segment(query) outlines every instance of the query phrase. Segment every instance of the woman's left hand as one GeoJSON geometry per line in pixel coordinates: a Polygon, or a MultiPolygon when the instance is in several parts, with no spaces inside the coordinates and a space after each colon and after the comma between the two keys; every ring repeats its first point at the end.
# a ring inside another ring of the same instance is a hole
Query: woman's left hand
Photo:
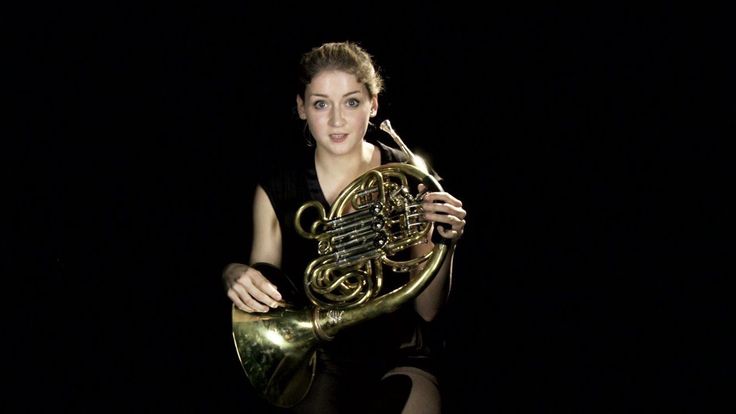
{"type": "MultiPolygon", "coordinates": [[[[443,223],[447,226],[435,226],[436,231],[442,236],[455,242],[462,236],[466,222],[466,212],[462,206],[462,202],[447,192],[428,192],[424,194],[422,206],[424,213],[425,219],[437,223],[443,223]]],[[[424,186],[420,184],[420,191],[423,191],[424,186]]]]}

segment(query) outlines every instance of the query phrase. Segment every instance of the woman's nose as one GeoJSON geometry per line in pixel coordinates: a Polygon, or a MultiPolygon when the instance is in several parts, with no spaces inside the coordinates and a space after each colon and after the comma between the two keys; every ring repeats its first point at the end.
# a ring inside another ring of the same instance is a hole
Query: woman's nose
{"type": "Polygon", "coordinates": [[[337,106],[332,108],[329,121],[330,126],[337,127],[339,127],[345,125],[345,121],[342,114],[342,109],[337,106]]]}

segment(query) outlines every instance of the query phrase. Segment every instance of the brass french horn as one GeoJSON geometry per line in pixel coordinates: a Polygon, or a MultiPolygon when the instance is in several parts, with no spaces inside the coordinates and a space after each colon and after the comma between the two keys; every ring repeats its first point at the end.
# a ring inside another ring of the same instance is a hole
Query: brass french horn
{"type": "MultiPolygon", "coordinates": [[[[448,252],[449,241],[433,232],[434,248],[426,255],[406,261],[395,260],[394,256],[399,252],[419,243],[425,242],[432,231],[432,224],[424,220],[421,213],[421,194],[413,195],[409,188],[411,178],[424,184],[429,191],[442,191],[442,187],[430,173],[425,163],[407,148],[386,120],[379,127],[391,136],[408,158],[408,162],[384,164],[363,174],[344,189],[328,212],[316,201],[306,203],[298,210],[295,221],[297,231],[304,237],[316,240],[319,257],[311,262],[305,270],[304,289],[311,303],[304,308],[282,307],[263,313],[246,313],[232,305],[232,333],[240,362],[253,388],[272,404],[281,407],[293,407],[306,396],[312,383],[316,362],[316,348],[320,341],[329,341],[342,329],[396,310],[404,303],[420,294],[438,272],[448,252]],[[398,272],[411,272],[409,282],[399,288],[379,296],[382,285],[384,265],[398,272]],[[304,210],[315,208],[320,216],[307,230],[302,227],[301,218],[304,210]]],[[[253,264],[265,274],[270,270],[263,264],[253,264]]]]}

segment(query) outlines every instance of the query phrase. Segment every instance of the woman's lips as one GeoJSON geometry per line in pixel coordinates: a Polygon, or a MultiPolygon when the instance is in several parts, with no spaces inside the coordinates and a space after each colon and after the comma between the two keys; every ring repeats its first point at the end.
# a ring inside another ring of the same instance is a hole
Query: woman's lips
{"type": "Polygon", "coordinates": [[[348,134],[331,134],[329,135],[331,140],[336,143],[340,143],[346,140],[348,136],[348,134]]]}

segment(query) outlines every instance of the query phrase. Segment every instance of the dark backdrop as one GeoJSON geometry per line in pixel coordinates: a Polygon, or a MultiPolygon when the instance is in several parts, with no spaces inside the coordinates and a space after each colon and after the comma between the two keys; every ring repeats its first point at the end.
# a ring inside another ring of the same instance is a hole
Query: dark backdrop
{"type": "Polygon", "coordinates": [[[442,320],[448,336],[444,384],[448,412],[466,412],[479,405],[489,412],[641,412],[670,406],[684,412],[730,411],[734,402],[724,400],[727,378],[733,379],[731,303],[725,285],[727,193],[725,139],[734,137],[733,31],[726,10],[694,10],[669,6],[528,7],[446,8],[419,3],[365,10],[337,8],[335,18],[315,7],[258,9],[236,3],[189,6],[174,4],[51,5],[29,7],[11,19],[7,60],[13,115],[3,163],[11,196],[3,249],[13,264],[6,272],[11,334],[7,335],[11,400],[28,411],[47,407],[70,412],[130,411],[265,412],[266,406],[250,392],[230,337],[230,305],[221,286],[220,271],[227,262],[248,260],[251,194],[256,175],[267,164],[285,162],[304,148],[293,112],[293,69],[300,53],[324,41],[357,40],[375,56],[387,80],[378,118],[389,119],[408,145],[428,159],[468,210],[468,230],[458,248],[454,292],[442,320]],[[31,391],[30,398],[12,399],[16,389],[31,391]]]}

